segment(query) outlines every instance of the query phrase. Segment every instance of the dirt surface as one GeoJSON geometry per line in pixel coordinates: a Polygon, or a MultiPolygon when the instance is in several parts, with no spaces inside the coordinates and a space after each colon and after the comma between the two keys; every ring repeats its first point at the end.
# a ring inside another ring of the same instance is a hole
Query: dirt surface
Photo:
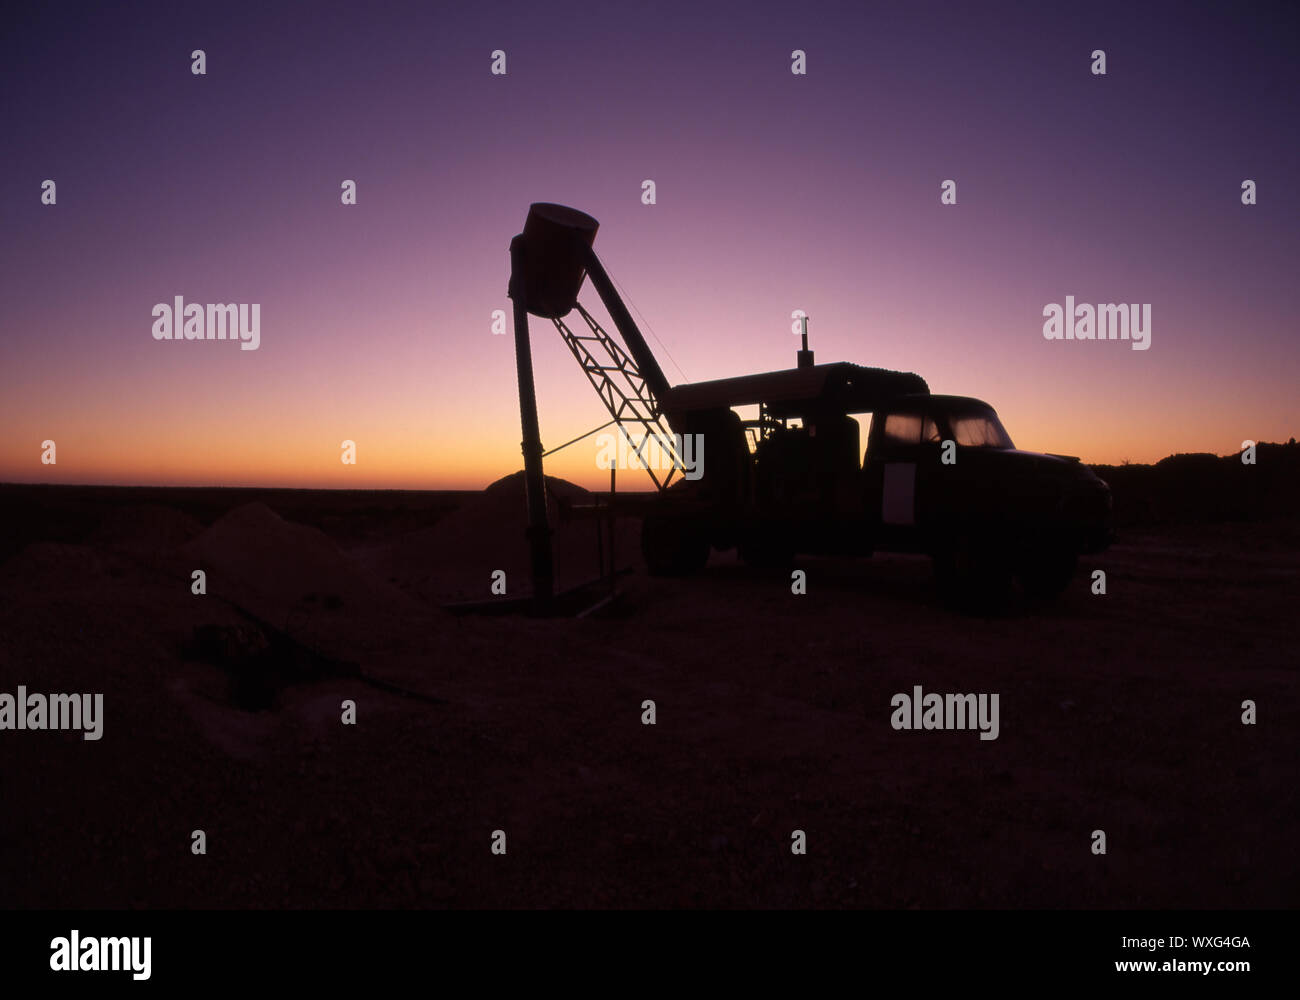
{"type": "MultiPolygon", "coordinates": [[[[492,568],[523,584],[522,496],[515,480],[484,494],[387,494],[0,487],[6,533],[0,551],[0,691],[103,692],[105,723],[99,742],[68,732],[0,732],[0,884],[7,907],[1109,907],[1233,908],[1294,906],[1299,889],[1295,608],[1300,604],[1300,518],[1131,528],[1048,609],[981,619],[940,608],[923,558],[802,559],[808,594],[792,595],[789,573],[750,571],[723,553],[691,580],[650,579],[639,566],[634,523],[621,526],[622,599],[604,614],[576,620],[450,616],[440,600],[488,596],[492,568]],[[1000,737],[982,742],[976,732],[895,731],[890,724],[892,695],[924,691],[999,693],[1000,737]],[[231,667],[271,673],[266,706],[241,704],[231,667]],[[1091,594],[1088,573],[1106,570],[1107,594],[1091,594]],[[223,640],[221,655],[196,648],[196,634],[223,640]],[[208,594],[191,594],[191,571],[208,573],[208,594]],[[1242,700],[1258,704],[1258,725],[1242,725],[1242,700]],[[806,831],[807,855],[791,854],[791,831],[806,831]],[[191,854],[191,831],[206,832],[207,855],[191,854]],[[1092,854],[1092,831],[1106,831],[1107,854],[1092,854]],[[343,701],[356,702],[356,725],[341,724],[343,701]],[[507,836],[505,856],[490,852],[493,830],[507,836]],[[655,701],[656,725],[641,724],[644,700],[655,701]]],[[[597,564],[590,527],[566,526],[560,560],[572,583],[597,564]]]]}

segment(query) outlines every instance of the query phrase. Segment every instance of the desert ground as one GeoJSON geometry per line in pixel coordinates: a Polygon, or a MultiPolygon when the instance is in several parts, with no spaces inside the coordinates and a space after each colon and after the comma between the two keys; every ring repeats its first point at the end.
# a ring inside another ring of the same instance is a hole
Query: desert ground
{"type": "MultiPolygon", "coordinates": [[[[0,894],[8,908],[511,908],[515,907],[1230,908],[1294,906],[1300,886],[1295,769],[1300,722],[1295,623],[1300,597],[1300,519],[1290,501],[1260,517],[1131,518],[1108,553],[1086,559],[1069,591],[1050,607],[979,618],[942,607],[924,558],[800,559],[808,593],[792,595],[789,572],[757,572],[718,552],[702,575],[684,580],[649,578],[640,563],[635,521],[618,524],[619,600],[587,618],[452,615],[447,602],[490,598],[491,571],[504,568],[512,595],[527,581],[520,479],[510,476],[481,494],[0,486],[0,691],[103,692],[104,738],[90,742],[71,732],[0,732],[0,894]],[[935,692],[998,692],[1000,736],[892,729],[890,697],[918,685],[935,692]],[[1106,570],[1106,594],[1092,594],[1091,570],[1106,570]],[[1243,700],[1257,703],[1258,724],[1242,725],[1243,700]],[[207,573],[207,594],[191,593],[192,570],[207,573]],[[793,830],[806,832],[807,855],[791,854],[793,830]],[[191,853],[193,830],[205,831],[206,855],[191,853]],[[1107,854],[1093,854],[1093,830],[1106,831],[1107,854]],[[342,724],[343,701],[356,702],[356,725],[342,724]],[[656,724],[642,725],[643,701],[655,701],[656,724]],[[490,850],[495,830],[506,832],[506,854],[490,850]]],[[[592,523],[560,523],[557,547],[562,584],[580,583],[598,569],[592,523]]]]}

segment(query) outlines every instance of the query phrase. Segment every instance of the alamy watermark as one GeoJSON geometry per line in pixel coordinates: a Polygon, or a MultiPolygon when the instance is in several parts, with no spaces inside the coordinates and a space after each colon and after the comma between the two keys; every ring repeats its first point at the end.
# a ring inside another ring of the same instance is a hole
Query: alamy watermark
{"type": "Polygon", "coordinates": [[[999,738],[999,694],[973,693],[923,693],[920,685],[915,685],[911,695],[900,692],[891,697],[891,727],[896,730],[948,730],[979,729],[981,740],[990,741],[999,738]]]}
{"type": "Polygon", "coordinates": [[[181,295],[176,295],[172,304],[158,303],[152,309],[153,318],[152,335],[155,340],[241,340],[241,350],[257,350],[260,345],[260,303],[240,303],[185,304],[181,295]]]}
{"type": "Polygon", "coordinates": [[[84,740],[97,741],[103,736],[103,693],[69,694],[56,693],[48,695],[28,692],[25,686],[19,685],[16,695],[6,692],[0,693],[0,730],[82,730],[84,740]]]}
{"type": "Polygon", "coordinates": [[[1086,303],[1075,304],[1074,296],[1067,295],[1064,304],[1050,303],[1044,306],[1042,314],[1047,319],[1042,328],[1044,338],[1050,340],[1129,340],[1133,350],[1148,350],[1151,342],[1151,304],[1137,304],[1111,303],[1094,305],[1086,303]]]}
{"type": "Polygon", "coordinates": [[[130,971],[133,979],[139,981],[149,980],[151,973],[151,937],[81,937],[79,930],[73,929],[68,937],[56,937],[51,940],[50,968],[54,971],[130,971]]]}
{"type": "Polygon", "coordinates": [[[639,438],[623,433],[618,434],[605,433],[597,436],[596,466],[601,469],[625,469],[678,470],[688,481],[697,481],[703,477],[704,434],[643,435],[639,438]]]}

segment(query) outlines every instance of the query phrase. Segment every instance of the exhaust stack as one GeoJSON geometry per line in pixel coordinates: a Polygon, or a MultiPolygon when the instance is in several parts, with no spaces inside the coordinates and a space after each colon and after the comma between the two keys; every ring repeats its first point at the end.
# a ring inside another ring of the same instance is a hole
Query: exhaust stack
{"type": "Polygon", "coordinates": [[[802,327],[802,347],[797,353],[797,368],[810,368],[814,366],[814,352],[809,349],[808,342],[808,317],[804,314],[800,319],[802,327]]]}

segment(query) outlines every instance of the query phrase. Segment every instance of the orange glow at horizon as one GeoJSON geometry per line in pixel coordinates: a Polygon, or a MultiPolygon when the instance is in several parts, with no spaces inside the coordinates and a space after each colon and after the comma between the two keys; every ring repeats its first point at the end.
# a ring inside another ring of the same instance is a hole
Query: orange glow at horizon
{"type": "MultiPolygon", "coordinates": [[[[517,402],[509,338],[492,338],[502,349],[493,366],[494,383],[482,387],[472,419],[442,419],[439,404],[421,416],[394,399],[361,420],[325,419],[261,420],[256,407],[246,413],[233,406],[227,420],[186,419],[184,402],[176,419],[155,420],[152,405],[125,416],[114,410],[113,400],[84,393],[82,413],[44,422],[18,411],[6,414],[9,431],[0,443],[0,482],[167,486],[226,486],[349,489],[479,489],[522,468],[517,402]],[[57,444],[57,465],[41,464],[41,443],[48,438],[57,444]],[[343,440],[356,442],[357,465],[341,462],[343,440]]],[[[1192,420],[1180,420],[1173,433],[1161,416],[1174,408],[1185,415],[1179,391],[1147,392],[1139,405],[1112,411],[1087,388],[1064,385],[1045,394],[1041,388],[1018,384],[1011,370],[996,384],[975,385],[939,367],[939,377],[929,372],[931,391],[980,396],[993,404],[1020,449],[1076,455],[1091,464],[1149,463],[1183,451],[1235,452],[1243,440],[1284,441],[1293,433],[1281,406],[1264,424],[1239,422],[1232,416],[1233,401],[1208,395],[1192,420]]],[[[552,447],[605,422],[604,409],[549,329],[538,322],[534,340],[538,358],[567,364],[539,366],[538,389],[544,445],[552,447]]],[[[598,436],[592,435],[545,459],[546,473],[591,489],[608,488],[608,472],[597,466],[598,436]]],[[[648,489],[653,484],[642,470],[619,470],[619,489],[648,489]]],[[[187,405],[201,414],[207,403],[192,398],[187,405]]],[[[859,416],[865,449],[869,417],[859,416]]],[[[743,372],[719,369],[705,377],[722,377],[743,372]]],[[[819,351],[818,361],[838,360],[819,351]]]]}

